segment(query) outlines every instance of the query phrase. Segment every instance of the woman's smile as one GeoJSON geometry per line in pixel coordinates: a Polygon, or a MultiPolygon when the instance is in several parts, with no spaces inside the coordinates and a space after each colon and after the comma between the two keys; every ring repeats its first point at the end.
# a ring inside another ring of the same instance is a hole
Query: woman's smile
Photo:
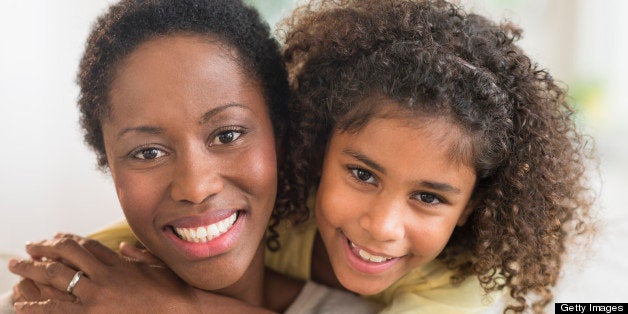
{"type": "Polygon", "coordinates": [[[273,128],[260,84],[238,65],[236,54],[226,46],[194,35],[175,35],[146,41],[124,59],[114,78],[110,94],[111,114],[102,123],[107,157],[120,202],[130,226],[137,237],[151,252],[163,260],[183,280],[201,289],[214,290],[230,287],[237,282],[245,282],[252,262],[261,263],[258,257],[266,228],[275,200],[277,180],[276,151],[273,128]],[[204,279],[209,272],[215,273],[210,281],[204,279]],[[230,271],[212,272],[216,268],[230,271]]]}

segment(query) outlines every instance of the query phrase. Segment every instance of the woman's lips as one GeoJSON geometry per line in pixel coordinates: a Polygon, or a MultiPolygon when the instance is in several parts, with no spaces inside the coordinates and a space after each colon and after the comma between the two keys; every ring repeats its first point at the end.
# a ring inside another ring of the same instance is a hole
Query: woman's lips
{"type": "Polygon", "coordinates": [[[234,224],[237,218],[237,212],[233,212],[231,216],[212,224],[201,226],[188,228],[180,227],[173,227],[175,233],[182,239],[189,242],[204,243],[213,239],[227,232],[234,224]]]}
{"type": "Polygon", "coordinates": [[[163,229],[167,238],[170,239],[175,248],[184,254],[183,255],[192,260],[210,257],[222,254],[230,250],[237,245],[237,241],[244,228],[247,217],[245,211],[239,211],[233,210],[229,215],[222,219],[217,221],[213,218],[213,223],[208,224],[199,219],[195,222],[192,218],[186,218],[185,227],[175,224],[163,229]]]}

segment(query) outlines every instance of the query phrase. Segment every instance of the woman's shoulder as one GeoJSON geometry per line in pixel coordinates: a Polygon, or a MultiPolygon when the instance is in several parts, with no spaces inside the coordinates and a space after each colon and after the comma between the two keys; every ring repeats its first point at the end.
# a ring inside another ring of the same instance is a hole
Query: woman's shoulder
{"type": "Polygon", "coordinates": [[[124,218],[91,234],[87,237],[96,240],[100,242],[109,248],[119,253],[119,247],[120,243],[124,241],[132,243],[138,243],[138,241],[127,222],[124,218]]]}
{"type": "Polygon", "coordinates": [[[265,255],[265,265],[278,272],[301,280],[308,280],[310,277],[312,254],[312,250],[316,233],[316,226],[314,218],[312,216],[309,220],[297,225],[293,225],[288,221],[282,221],[276,229],[279,235],[278,239],[280,246],[279,250],[273,251],[267,249],[265,255]]]}

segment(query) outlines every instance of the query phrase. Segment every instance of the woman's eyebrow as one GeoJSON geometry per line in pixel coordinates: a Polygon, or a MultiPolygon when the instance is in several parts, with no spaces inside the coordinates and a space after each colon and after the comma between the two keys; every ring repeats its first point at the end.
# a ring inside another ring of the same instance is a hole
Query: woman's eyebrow
{"type": "Polygon", "coordinates": [[[357,159],[365,164],[370,167],[384,174],[386,173],[386,169],[365,155],[354,150],[347,148],[342,151],[345,154],[357,159]]]}
{"type": "Polygon", "coordinates": [[[163,130],[163,129],[159,127],[149,126],[137,126],[139,127],[134,127],[126,128],[119,132],[117,138],[118,139],[119,139],[124,135],[130,132],[144,133],[153,134],[158,134],[164,131],[163,130]]]}
{"type": "Polygon", "coordinates": [[[242,104],[233,102],[231,102],[226,104],[212,109],[203,114],[203,116],[199,119],[198,124],[200,125],[204,124],[214,116],[223,111],[229,108],[234,107],[245,108],[243,109],[251,110],[250,108],[242,104]]]}

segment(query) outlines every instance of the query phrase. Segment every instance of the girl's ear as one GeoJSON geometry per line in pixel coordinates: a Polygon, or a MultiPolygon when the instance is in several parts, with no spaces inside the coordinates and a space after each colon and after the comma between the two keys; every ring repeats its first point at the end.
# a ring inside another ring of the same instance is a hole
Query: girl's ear
{"type": "Polygon", "coordinates": [[[456,224],[459,227],[463,227],[469,217],[473,211],[475,207],[475,201],[470,200],[467,205],[466,207],[460,216],[456,224]]]}

